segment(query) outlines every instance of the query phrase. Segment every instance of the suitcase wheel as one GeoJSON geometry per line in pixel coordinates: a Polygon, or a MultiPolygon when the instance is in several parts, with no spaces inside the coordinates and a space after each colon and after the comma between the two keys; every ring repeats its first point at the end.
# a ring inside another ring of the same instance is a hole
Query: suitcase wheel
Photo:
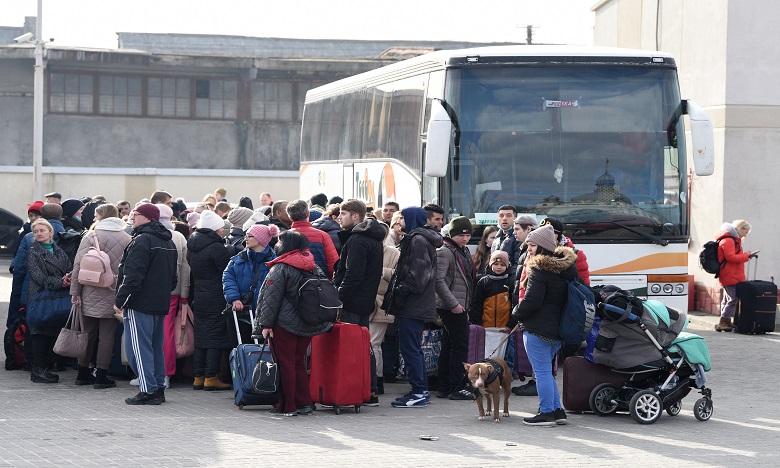
{"type": "Polygon", "coordinates": [[[238,407],[240,410],[243,410],[244,406],[243,404],[239,404],[238,407]]]}
{"type": "Polygon", "coordinates": [[[334,405],[333,408],[335,414],[338,415],[340,414],[340,408],[338,406],[334,405]]]}
{"type": "Polygon", "coordinates": [[[354,406],[355,412],[356,413],[360,413],[361,409],[361,406],[360,405],[356,405],[354,406]]]}

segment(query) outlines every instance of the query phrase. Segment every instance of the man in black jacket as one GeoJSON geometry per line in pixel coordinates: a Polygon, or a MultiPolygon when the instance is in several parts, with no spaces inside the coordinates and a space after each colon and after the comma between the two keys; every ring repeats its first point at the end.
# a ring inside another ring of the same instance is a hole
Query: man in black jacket
{"type": "Polygon", "coordinates": [[[114,310],[118,313],[124,312],[125,340],[129,363],[139,379],[140,392],[135,396],[124,401],[131,405],[158,405],[164,402],[165,368],[163,349],[164,320],[168,312],[171,292],[175,289],[177,282],[177,250],[170,231],[159,222],[159,209],[153,204],[142,204],[134,209],[133,227],[134,237],[125,249],[118,271],[117,288],[114,310]]]}
{"type": "MultiPolygon", "coordinates": [[[[368,328],[370,315],[374,311],[375,303],[383,268],[383,241],[385,232],[376,219],[366,219],[366,206],[361,200],[351,199],[342,203],[340,207],[339,222],[343,230],[338,233],[342,246],[341,254],[334,277],[334,284],[338,289],[343,308],[339,319],[345,322],[357,324],[368,328]]],[[[371,398],[366,404],[370,406],[378,406],[376,374],[376,363],[373,351],[369,345],[371,365],[371,398]]]]}
{"type": "Polygon", "coordinates": [[[425,323],[436,321],[436,295],[435,291],[437,260],[436,249],[443,245],[442,237],[427,222],[426,211],[419,207],[408,207],[402,210],[403,216],[400,222],[405,234],[400,246],[401,254],[382,307],[389,314],[395,315],[397,319],[399,347],[404,360],[410,383],[412,387],[410,392],[390,404],[394,407],[403,408],[426,407],[430,401],[424,358],[421,346],[421,337],[425,323]]]}

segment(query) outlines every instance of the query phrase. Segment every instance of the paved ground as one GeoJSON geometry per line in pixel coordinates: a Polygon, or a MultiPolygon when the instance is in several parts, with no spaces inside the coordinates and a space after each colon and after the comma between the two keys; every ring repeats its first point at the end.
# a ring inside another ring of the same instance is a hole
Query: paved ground
{"type": "MultiPolygon", "coordinates": [[[[167,403],[157,407],[129,407],[122,401],[136,391],[124,381],[115,389],[99,390],[71,385],[75,371],[62,372],[60,385],[31,384],[28,372],[0,370],[0,466],[244,466],[249,465],[296,466],[462,466],[467,467],[492,466],[780,466],[780,404],[776,395],[780,380],[775,357],[780,353],[780,336],[773,334],[753,337],[713,332],[714,319],[706,316],[693,319],[691,329],[708,340],[714,369],[707,374],[713,390],[715,413],[710,422],[698,422],[690,411],[699,394],[691,394],[684,400],[683,412],[677,417],[664,416],[654,426],[640,426],[626,414],[603,418],[592,415],[569,415],[570,425],[551,428],[524,427],[520,417],[534,413],[539,403],[535,397],[512,397],[510,404],[511,417],[500,424],[477,421],[475,404],[436,399],[427,409],[392,409],[388,402],[408,389],[403,384],[390,384],[379,408],[364,408],[359,415],[346,410],[337,416],[329,411],[318,411],[309,417],[277,418],[262,409],[237,409],[229,392],[196,392],[183,385],[166,391],[167,403]],[[438,436],[438,441],[419,441],[421,434],[438,436]]],[[[6,260],[0,262],[0,299],[7,300],[10,284],[6,260]]],[[[4,320],[7,303],[0,303],[0,319],[4,320]]]]}

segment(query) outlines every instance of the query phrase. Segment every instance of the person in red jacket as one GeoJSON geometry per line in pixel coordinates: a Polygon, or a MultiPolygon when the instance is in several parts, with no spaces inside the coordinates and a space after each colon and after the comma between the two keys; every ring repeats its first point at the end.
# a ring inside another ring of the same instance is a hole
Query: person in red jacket
{"type": "Polygon", "coordinates": [[[724,223],[721,227],[721,231],[717,237],[718,244],[718,259],[721,264],[721,268],[718,277],[720,283],[723,287],[724,291],[721,303],[721,315],[719,323],[715,326],[715,330],[719,332],[723,331],[730,332],[733,328],[732,318],[735,314],[736,302],[736,284],[746,281],[745,265],[754,254],[750,251],[742,251],[742,241],[751,230],[751,226],[746,220],[737,220],[732,223],[724,223]]]}

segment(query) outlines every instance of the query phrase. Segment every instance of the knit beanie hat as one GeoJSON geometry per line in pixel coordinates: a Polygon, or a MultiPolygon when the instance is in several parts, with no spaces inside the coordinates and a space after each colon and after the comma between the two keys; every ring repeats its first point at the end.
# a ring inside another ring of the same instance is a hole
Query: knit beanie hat
{"type": "Polygon", "coordinates": [[[201,214],[200,219],[198,223],[198,228],[204,229],[208,229],[216,231],[224,227],[225,224],[223,219],[213,211],[205,210],[201,214]]]}
{"type": "Polygon", "coordinates": [[[267,246],[270,242],[273,237],[277,237],[279,233],[279,228],[275,225],[266,225],[254,224],[247,232],[247,234],[250,235],[257,240],[259,244],[263,246],[267,246]]]}
{"type": "Polygon", "coordinates": [[[493,266],[492,265],[496,263],[503,263],[505,267],[509,267],[509,257],[507,252],[502,250],[495,250],[491,255],[489,261],[489,265],[493,266]]]}
{"type": "Polygon", "coordinates": [[[61,205],[56,203],[44,203],[41,208],[40,212],[42,217],[47,220],[61,220],[63,211],[61,205]]]}
{"type": "Polygon", "coordinates": [[[196,227],[200,219],[200,214],[196,212],[192,212],[187,215],[187,216],[186,220],[190,228],[194,230],[196,227]]]}
{"type": "Polygon", "coordinates": [[[234,226],[242,226],[252,215],[254,213],[251,209],[239,206],[230,211],[227,216],[227,220],[234,226]]]}
{"type": "Polygon", "coordinates": [[[42,205],[43,206],[44,202],[39,200],[31,204],[28,209],[28,213],[33,212],[40,214],[41,210],[42,205]]]}
{"type": "Polygon", "coordinates": [[[242,229],[245,232],[249,230],[253,225],[258,224],[270,224],[269,218],[265,215],[259,210],[254,211],[251,217],[243,224],[242,229]]]}
{"type": "Polygon", "coordinates": [[[457,235],[466,234],[472,234],[472,225],[469,219],[465,216],[461,216],[455,218],[450,221],[449,226],[450,228],[449,233],[449,237],[453,237],[457,235]]]}
{"type": "Polygon", "coordinates": [[[155,204],[159,211],[159,219],[160,223],[164,225],[168,229],[173,230],[173,225],[171,221],[172,215],[173,217],[173,212],[172,208],[164,204],[155,204]]]}
{"type": "Polygon", "coordinates": [[[61,204],[63,212],[63,217],[68,218],[73,216],[80,209],[85,206],[82,201],[74,198],[70,198],[63,201],[61,204]]]}
{"type": "Polygon", "coordinates": [[[250,197],[245,196],[240,198],[239,202],[239,206],[247,208],[251,210],[254,210],[252,201],[250,197]]]}
{"type": "Polygon", "coordinates": [[[554,252],[557,247],[556,237],[553,226],[550,223],[529,233],[525,243],[533,243],[550,252],[554,252]]]}
{"type": "Polygon", "coordinates": [[[135,207],[133,211],[134,211],[144,216],[151,221],[160,221],[160,211],[157,206],[150,203],[144,203],[135,207]]]}

